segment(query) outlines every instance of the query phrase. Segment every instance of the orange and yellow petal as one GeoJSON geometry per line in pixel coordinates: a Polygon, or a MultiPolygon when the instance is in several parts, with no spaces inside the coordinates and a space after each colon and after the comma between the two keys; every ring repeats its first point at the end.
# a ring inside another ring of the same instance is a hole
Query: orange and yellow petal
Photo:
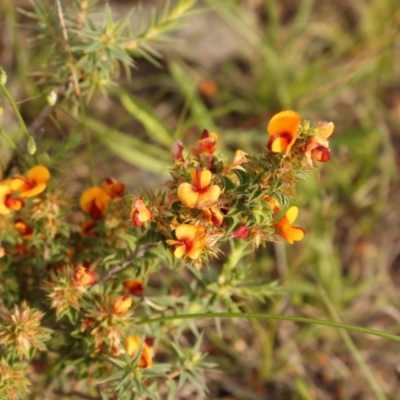
{"type": "Polygon", "coordinates": [[[232,163],[235,166],[248,162],[247,161],[246,155],[248,154],[241,150],[236,150],[232,163]]]}
{"type": "Polygon", "coordinates": [[[274,143],[272,143],[270,149],[275,152],[287,150],[285,151],[289,153],[297,137],[297,133],[301,120],[301,116],[294,111],[290,110],[286,110],[276,114],[272,117],[267,127],[268,134],[273,137],[275,137],[274,143]],[[284,150],[277,150],[281,148],[284,148],[284,150]],[[288,137],[291,139],[288,142],[288,137]]]}
{"type": "Polygon", "coordinates": [[[33,184],[28,181],[25,177],[20,175],[17,175],[11,180],[10,185],[12,191],[19,191],[21,192],[29,190],[33,187],[33,184]]]}
{"type": "MultiPolygon", "coordinates": [[[[150,368],[153,364],[153,349],[151,345],[145,340],[142,346],[142,352],[138,364],[139,368],[150,368]]],[[[126,340],[125,346],[127,354],[131,357],[135,356],[140,347],[142,341],[139,337],[135,336],[129,336],[126,340]]]]}
{"type": "Polygon", "coordinates": [[[221,190],[219,186],[215,185],[214,185],[210,187],[205,191],[200,193],[199,192],[197,201],[196,208],[201,209],[206,207],[210,207],[213,204],[218,200],[221,193],[221,190]]]}
{"type": "Polygon", "coordinates": [[[90,214],[92,218],[97,219],[102,217],[107,207],[110,200],[110,196],[100,187],[91,187],[83,192],[80,198],[80,206],[82,210],[90,214]]]}
{"type": "Polygon", "coordinates": [[[94,273],[90,270],[80,265],[77,265],[74,270],[74,274],[71,280],[72,284],[79,287],[88,286],[93,285],[96,281],[96,277],[94,273]]]}
{"type": "Polygon", "coordinates": [[[332,134],[334,129],[334,125],[333,122],[322,122],[320,121],[317,126],[318,130],[318,136],[324,139],[327,139],[332,134]]]}
{"type": "Polygon", "coordinates": [[[112,309],[113,313],[118,315],[122,315],[126,314],[132,305],[133,302],[131,297],[129,295],[125,295],[123,296],[118,298],[112,305],[112,309]]]}
{"type": "Polygon", "coordinates": [[[193,240],[204,228],[195,225],[185,224],[181,224],[175,228],[175,234],[178,240],[193,240]]]}
{"type": "Polygon", "coordinates": [[[291,206],[287,211],[285,215],[291,225],[297,218],[299,210],[298,207],[294,206],[291,206]]]}
{"type": "Polygon", "coordinates": [[[113,178],[108,178],[102,183],[101,187],[112,199],[120,197],[122,197],[124,193],[125,187],[124,183],[118,181],[113,178]]]}
{"type": "Polygon", "coordinates": [[[1,183],[3,184],[0,184],[0,215],[6,215],[10,214],[11,210],[9,206],[8,205],[8,200],[9,196],[13,193],[9,185],[5,184],[1,183]]]}
{"type": "Polygon", "coordinates": [[[275,213],[279,211],[280,207],[279,201],[275,198],[269,196],[265,196],[261,199],[268,202],[273,212],[275,212],[275,213]]]}
{"type": "Polygon", "coordinates": [[[284,217],[274,225],[276,233],[285,238],[291,245],[295,241],[299,241],[304,238],[305,232],[302,228],[298,227],[293,227],[291,224],[296,220],[298,213],[298,208],[294,206],[288,209],[284,217]]]}
{"type": "Polygon", "coordinates": [[[317,146],[317,147],[311,150],[311,152],[310,156],[312,160],[322,162],[326,162],[330,160],[330,150],[327,148],[323,146],[317,146]]]}
{"type": "Polygon", "coordinates": [[[185,206],[189,208],[195,208],[196,206],[199,194],[195,187],[190,184],[186,182],[183,183],[178,186],[177,194],[179,199],[182,203],[185,206]]]}
{"type": "Polygon", "coordinates": [[[191,177],[194,184],[199,191],[208,187],[210,183],[212,178],[212,172],[208,170],[204,170],[200,168],[198,169],[192,169],[191,172],[191,177]]]}
{"type": "Polygon", "coordinates": [[[216,207],[211,207],[209,208],[203,208],[202,210],[206,219],[211,222],[214,226],[218,227],[221,226],[224,217],[220,210],[216,207]]]}
{"type": "Polygon", "coordinates": [[[43,182],[41,183],[35,184],[35,186],[28,190],[24,191],[21,192],[20,197],[23,198],[30,198],[35,196],[41,193],[46,189],[47,185],[47,183],[43,182]]]}
{"type": "Polygon", "coordinates": [[[300,241],[304,238],[305,234],[305,230],[299,227],[292,227],[292,236],[294,241],[300,241]]]}
{"type": "Polygon", "coordinates": [[[41,165],[39,165],[32,167],[28,172],[28,180],[35,183],[36,184],[43,183],[47,184],[50,178],[50,173],[48,169],[46,167],[41,165]]]}
{"type": "Polygon", "coordinates": [[[21,219],[17,219],[14,224],[14,226],[16,230],[21,236],[22,238],[26,240],[30,240],[33,236],[34,232],[34,228],[26,223],[21,219]]]}
{"type": "Polygon", "coordinates": [[[277,153],[282,152],[287,150],[292,140],[292,138],[289,134],[285,133],[281,134],[278,134],[271,137],[268,143],[268,148],[273,152],[277,153]]]}
{"type": "Polygon", "coordinates": [[[142,296],[145,288],[142,280],[140,279],[129,279],[131,280],[124,281],[123,284],[124,288],[131,294],[135,296],[142,296]]]}

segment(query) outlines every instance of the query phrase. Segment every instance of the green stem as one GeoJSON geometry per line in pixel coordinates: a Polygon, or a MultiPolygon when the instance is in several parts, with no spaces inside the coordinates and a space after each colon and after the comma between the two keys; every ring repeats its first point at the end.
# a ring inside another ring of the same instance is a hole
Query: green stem
{"type": "MultiPolygon", "coordinates": [[[[370,386],[376,397],[380,400],[387,400],[387,398],[380,387],[374,375],[369,368],[350,336],[347,331],[339,331],[339,334],[358,365],[362,373],[370,386]]],[[[336,322],[340,322],[340,319],[325,289],[322,284],[318,281],[318,290],[322,300],[326,307],[330,315],[336,322]]]]}
{"type": "Polygon", "coordinates": [[[15,103],[6,87],[4,85],[0,85],[0,87],[8,100],[18,120],[20,125],[23,130],[25,135],[26,135],[27,139],[30,139],[31,137],[24,121],[15,103]]]}
{"type": "Polygon", "coordinates": [[[1,129],[0,130],[0,135],[8,144],[18,155],[19,157],[26,166],[29,167],[29,164],[25,158],[24,154],[22,153],[18,147],[6,133],[1,129]]]}
{"type": "Polygon", "coordinates": [[[373,335],[398,342],[400,342],[400,336],[384,332],[377,330],[331,321],[316,319],[312,318],[283,315],[274,314],[254,313],[219,312],[213,313],[204,313],[182,314],[166,316],[155,318],[141,320],[136,322],[136,325],[142,325],[146,324],[176,320],[207,318],[248,318],[246,319],[256,318],[268,320],[277,320],[288,321],[325,326],[373,335]]]}

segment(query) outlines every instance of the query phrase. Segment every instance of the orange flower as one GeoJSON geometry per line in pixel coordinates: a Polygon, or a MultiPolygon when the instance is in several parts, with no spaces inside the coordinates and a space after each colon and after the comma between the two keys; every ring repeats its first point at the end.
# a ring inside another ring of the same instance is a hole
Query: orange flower
{"type": "Polygon", "coordinates": [[[12,180],[10,185],[12,190],[21,192],[21,198],[28,198],[33,197],[43,192],[46,189],[48,180],[50,179],[50,174],[49,170],[45,167],[41,165],[38,165],[31,168],[28,172],[28,177],[26,178],[20,175],[16,175],[12,180]]]}
{"type": "Polygon", "coordinates": [[[193,260],[197,259],[205,246],[206,238],[206,234],[204,228],[200,226],[194,225],[184,224],[178,225],[175,230],[175,233],[178,240],[171,239],[167,240],[167,244],[172,245],[172,252],[176,258],[180,258],[186,255],[193,260]]]}
{"type": "Polygon", "coordinates": [[[301,116],[295,112],[290,110],[286,110],[279,113],[273,116],[268,125],[267,128],[268,133],[271,137],[268,144],[269,149],[274,152],[279,152],[286,151],[287,155],[289,153],[297,138],[297,133],[301,120],[301,116]]]}
{"type": "Polygon", "coordinates": [[[132,209],[130,215],[132,221],[136,227],[142,227],[146,222],[150,220],[152,215],[150,210],[147,208],[142,199],[138,198],[132,202],[132,209]]]}
{"type": "Polygon", "coordinates": [[[211,208],[203,208],[202,210],[206,219],[211,222],[212,222],[213,225],[217,227],[221,226],[224,217],[220,210],[217,207],[213,206],[209,207],[211,208]]]}
{"type": "Polygon", "coordinates": [[[108,195],[106,191],[99,187],[91,187],[83,192],[80,198],[80,206],[82,210],[90,214],[93,219],[97,219],[101,218],[104,214],[110,200],[110,196],[108,195]]]}
{"type": "Polygon", "coordinates": [[[123,285],[126,290],[133,295],[138,297],[143,295],[144,289],[143,281],[139,279],[132,279],[123,282],[123,285]]]}
{"type": "Polygon", "coordinates": [[[179,199],[185,207],[202,209],[210,206],[218,200],[218,199],[222,190],[216,185],[209,186],[212,178],[212,173],[208,170],[204,170],[200,168],[196,170],[192,168],[191,175],[194,185],[194,186],[186,182],[179,185],[177,193],[179,199]]]}
{"type": "Polygon", "coordinates": [[[17,211],[21,209],[24,205],[24,201],[19,198],[15,198],[11,197],[13,193],[10,185],[11,181],[8,180],[0,182],[0,215],[6,215],[10,214],[11,210],[17,211]]]}
{"type": "Polygon", "coordinates": [[[263,200],[268,202],[273,212],[275,213],[279,211],[280,207],[279,201],[275,198],[268,196],[263,196],[262,199],[263,200]]]}
{"type": "Polygon", "coordinates": [[[333,122],[330,122],[320,121],[317,126],[318,131],[318,135],[320,138],[327,139],[330,137],[333,132],[334,128],[334,126],[333,122]]]}
{"type": "MultiPolygon", "coordinates": [[[[143,343],[142,350],[138,364],[138,367],[143,368],[150,368],[153,364],[153,347],[149,340],[145,340],[143,343]]],[[[126,340],[125,348],[127,353],[131,357],[135,356],[142,342],[142,339],[136,336],[129,336],[126,340]]]]}
{"type": "Polygon", "coordinates": [[[241,150],[236,150],[232,163],[235,167],[241,166],[239,165],[247,162],[246,155],[248,154],[241,150]]]}
{"type": "Polygon", "coordinates": [[[14,226],[17,231],[22,237],[23,239],[28,240],[32,238],[34,233],[34,228],[31,226],[27,224],[21,219],[17,219],[14,224],[14,226]]]}
{"type": "Polygon", "coordinates": [[[212,97],[213,96],[217,93],[218,89],[218,86],[216,82],[210,79],[208,79],[199,83],[198,88],[199,92],[203,95],[208,97],[212,97]]]}
{"type": "Polygon", "coordinates": [[[200,141],[199,139],[198,142],[198,148],[191,148],[191,152],[195,157],[200,158],[201,153],[205,153],[208,157],[211,157],[214,153],[216,149],[216,146],[218,138],[217,134],[214,132],[209,133],[208,130],[203,130],[200,141]]]}
{"type": "Polygon", "coordinates": [[[94,237],[98,236],[96,230],[95,232],[96,222],[92,221],[85,221],[81,226],[81,236],[84,237],[94,237]]]}
{"type": "Polygon", "coordinates": [[[298,213],[298,208],[295,206],[291,206],[287,211],[284,217],[278,222],[274,225],[275,229],[275,232],[287,240],[291,245],[295,241],[299,241],[303,239],[305,232],[305,230],[299,227],[292,226],[292,223],[296,220],[298,213]]]}
{"type": "Polygon", "coordinates": [[[122,197],[125,189],[125,187],[124,183],[118,181],[113,178],[108,178],[102,183],[101,187],[112,199],[120,197],[122,197]]]}
{"type": "Polygon", "coordinates": [[[181,141],[176,139],[176,141],[175,139],[171,148],[171,153],[172,157],[176,164],[183,164],[185,161],[183,157],[183,153],[184,147],[181,141]]]}
{"type": "Polygon", "coordinates": [[[332,133],[335,125],[331,122],[319,122],[318,127],[317,125],[318,134],[310,138],[306,143],[304,147],[304,152],[305,156],[311,164],[313,160],[314,161],[326,162],[330,160],[330,154],[328,138],[332,133]]]}
{"type": "Polygon", "coordinates": [[[96,277],[94,273],[90,270],[86,268],[81,265],[77,265],[74,270],[74,274],[71,280],[71,283],[76,286],[80,287],[89,286],[95,283],[96,281],[96,277]]]}
{"type": "Polygon", "coordinates": [[[330,160],[330,154],[329,145],[328,141],[317,136],[312,136],[306,143],[304,147],[304,152],[305,156],[309,161],[311,165],[313,161],[326,162],[330,160]]]}
{"type": "Polygon", "coordinates": [[[126,314],[129,309],[132,305],[132,300],[130,296],[129,295],[125,295],[121,297],[120,297],[113,303],[112,308],[114,314],[121,315],[126,314]]]}

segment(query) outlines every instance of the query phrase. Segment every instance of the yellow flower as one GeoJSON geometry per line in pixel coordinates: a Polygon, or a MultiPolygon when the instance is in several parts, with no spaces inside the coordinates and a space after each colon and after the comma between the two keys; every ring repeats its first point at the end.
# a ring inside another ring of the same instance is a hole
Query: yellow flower
{"type": "Polygon", "coordinates": [[[118,181],[113,178],[109,178],[105,179],[101,186],[101,187],[109,196],[109,197],[113,199],[118,197],[122,197],[125,189],[125,187],[124,183],[118,181]]]}
{"type": "Polygon", "coordinates": [[[292,223],[296,220],[298,213],[298,208],[292,205],[287,211],[284,217],[278,222],[274,225],[276,233],[284,238],[291,244],[295,241],[300,241],[304,238],[305,232],[303,228],[297,227],[292,226],[292,223]]]}
{"type": "Polygon", "coordinates": [[[220,210],[216,207],[212,206],[209,208],[203,208],[202,210],[205,217],[208,221],[212,222],[213,225],[217,227],[221,226],[224,217],[220,210]]]}
{"type": "Polygon", "coordinates": [[[317,135],[310,138],[306,143],[304,147],[304,153],[306,158],[311,162],[313,161],[326,162],[330,160],[330,154],[328,138],[332,133],[334,129],[334,124],[331,122],[319,122],[317,127],[318,131],[317,135]]]}
{"type": "Polygon", "coordinates": [[[91,187],[83,192],[80,198],[80,206],[82,210],[90,214],[93,219],[97,219],[101,218],[104,214],[110,200],[111,199],[107,192],[100,187],[91,187]]]}
{"type": "Polygon", "coordinates": [[[186,224],[182,224],[176,227],[175,232],[177,240],[170,239],[166,241],[168,245],[172,245],[172,252],[176,258],[180,258],[184,256],[188,256],[192,260],[199,258],[201,252],[205,246],[206,240],[206,234],[204,228],[200,226],[186,224]]]}
{"type": "Polygon", "coordinates": [[[38,165],[31,168],[28,172],[28,176],[26,179],[24,176],[18,175],[13,178],[10,184],[12,190],[21,192],[20,196],[23,198],[28,198],[33,197],[43,192],[46,189],[48,180],[50,179],[50,174],[49,170],[45,167],[41,165],[38,165]]]}
{"type": "Polygon", "coordinates": [[[24,201],[20,198],[13,198],[12,196],[13,192],[10,185],[11,181],[7,180],[0,182],[0,215],[6,215],[10,214],[11,210],[17,211],[21,209],[24,205],[24,201]]]}
{"type": "MultiPolygon", "coordinates": [[[[138,367],[143,368],[150,368],[153,364],[153,348],[152,344],[150,340],[146,340],[143,342],[142,351],[138,365],[138,367]]],[[[129,336],[126,340],[125,346],[127,354],[131,357],[135,356],[139,348],[142,341],[140,337],[134,336],[129,336]]]]}
{"type": "Polygon", "coordinates": [[[16,230],[21,236],[23,239],[28,240],[32,238],[34,233],[34,231],[33,227],[27,224],[21,219],[17,219],[14,224],[14,226],[16,230]]]}
{"type": "Polygon", "coordinates": [[[142,296],[144,291],[144,285],[142,280],[140,279],[129,279],[131,280],[124,281],[123,284],[124,288],[130,293],[135,296],[142,296]]]}
{"type": "Polygon", "coordinates": [[[95,283],[96,281],[96,277],[94,273],[90,270],[86,268],[81,265],[77,265],[74,270],[74,274],[71,280],[71,283],[76,286],[81,287],[85,286],[89,286],[95,283]]]}
{"type": "Polygon", "coordinates": [[[150,210],[148,209],[142,199],[138,198],[132,202],[132,209],[130,215],[130,217],[133,223],[136,227],[142,227],[146,222],[150,220],[152,215],[150,210]]]}
{"type": "Polygon", "coordinates": [[[113,303],[112,308],[114,314],[121,315],[126,314],[129,309],[132,305],[132,300],[130,296],[129,295],[125,295],[121,297],[120,297],[113,303]]]}
{"type": "Polygon", "coordinates": [[[221,189],[216,185],[209,186],[212,178],[212,173],[208,170],[204,170],[200,168],[196,170],[192,168],[191,175],[194,186],[186,182],[179,185],[177,193],[179,199],[183,205],[189,208],[196,208],[201,209],[212,206],[219,198],[221,191],[221,189]]]}
{"type": "Polygon", "coordinates": [[[269,123],[267,127],[267,132],[271,137],[268,144],[268,148],[273,152],[279,152],[286,151],[287,155],[289,153],[297,138],[298,130],[301,120],[301,116],[295,112],[290,110],[286,110],[279,113],[273,116],[269,123]]]}

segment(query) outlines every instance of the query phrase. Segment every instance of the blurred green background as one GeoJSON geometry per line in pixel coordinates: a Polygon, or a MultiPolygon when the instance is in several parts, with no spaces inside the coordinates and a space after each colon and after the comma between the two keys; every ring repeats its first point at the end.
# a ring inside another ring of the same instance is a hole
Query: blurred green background
{"type": "MultiPolygon", "coordinates": [[[[299,186],[299,224],[308,231],[305,240],[291,247],[284,244],[272,244],[249,258],[256,279],[267,282],[278,278],[285,292],[276,302],[268,305],[248,304],[251,310],[335,320],[400,334],[400,190],[398,178],[400,142],[400,3],[396,0],[209,0],[197,3],[202,11],[189,17],[184,25],[172,34],[174,38],[156,46],[161,55],[157,66],[145,59],[138,59],[129,79],[121,77],[107,98],[96,92],[87,104],[86,123],[93,147],[94,181],[110,175],[127,183],[130,190],[137,193],[142,186],[155,186],[164,179],[170,160],[171,137],[179,138],[190,147],[204,128],[218,133],[220,146],[230,153],[239,148],[251,154],[267,141],[265,127],[270,117],[282,109],[295,109],[304,119],[334,121],[335,131],[331,138],[331,160],[299,186]]],[[[212,399],[252,399],[281,400],[302,399],[341,400],[398,399],[400,391],[400,353],[398,343],[318,326],[302,326],[286,322],[239,321],[228,329],[222,339],[211,330],[207,335],[211,356],[219,363],[222,374],[213,373],[206,377],[212,399]]],[[[8,87],[19,104],[27,124],[31,123],[45,106],[48,92],[39,91],[40,79],[35,73],[35,67],[46,63],[46,49],[30,41],[32,21],[17,12],[17,6],[29,10],[30,4],[23,0],[2,0],[0,4],[0,64],[9,75],[8,87]]],[[[48,121],[40,144],[58,161],[57,167],[72,193],[78,193],[82,185],[87,185],[89,173],[86,140],[80,125],[58,108],[48,121]]],[[[4,112],[0,119],[3,128],[17,140],[20,134],[12,112],[3,104],[4,112]]],[[[113,0],[108,2],[116,15],[125,15],[138,2],[113,0]]],[[[164,1],[145,0],[143,6],[143,16],[153,7],[164,6],[164,1]]],[[[7,165],[11,152],[1,143],[0,155],[2,166],[7,165]]],[[[138,23],[134,12],[131,24],[138,23]]]]}

